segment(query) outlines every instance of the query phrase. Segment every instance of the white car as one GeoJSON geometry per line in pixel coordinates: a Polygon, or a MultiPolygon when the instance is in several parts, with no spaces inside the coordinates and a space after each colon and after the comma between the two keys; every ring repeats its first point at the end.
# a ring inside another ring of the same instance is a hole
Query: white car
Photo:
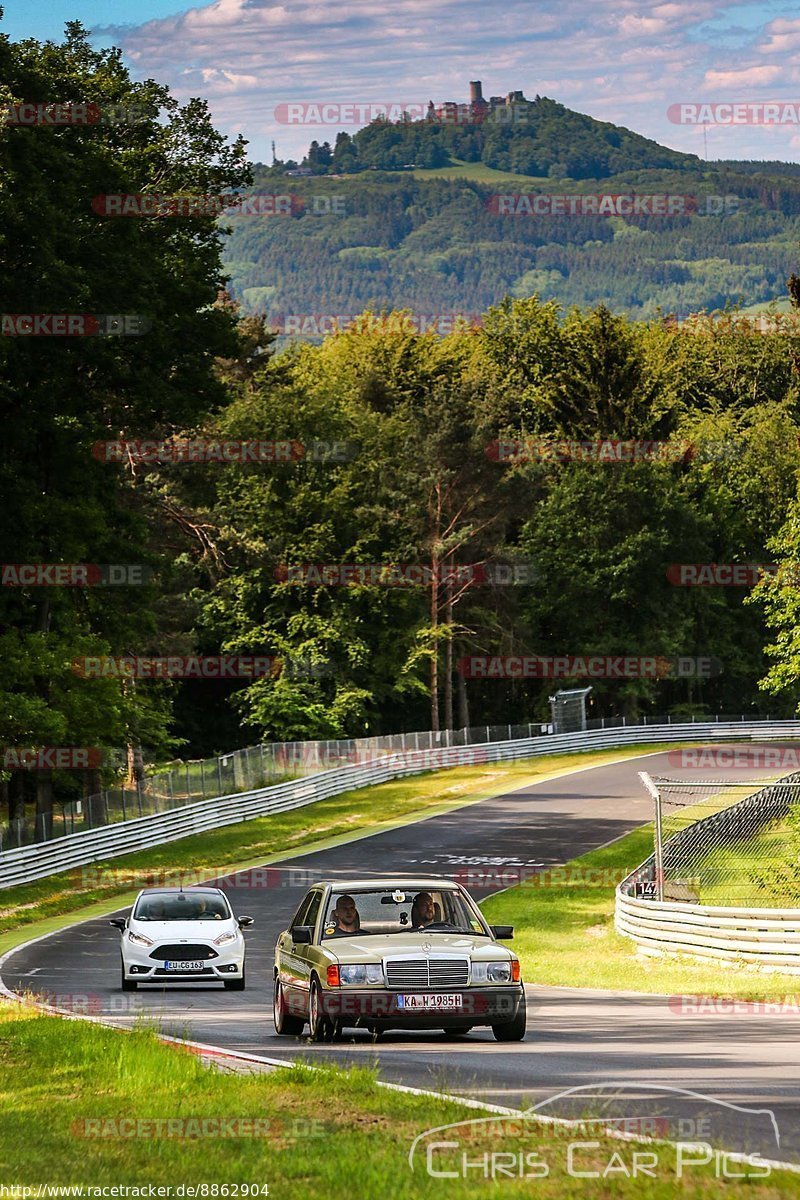
{"type": "Polygon", "coordinates": [[[109,923],[121,931],[121,986],[123,991],[134,991],[139,983],[200,982],[224,982],[225,989],[242,991],[245,987],[245,943],[242,930],[253,925],[253,917],[235,917],[224,892],[220,889],[194,887],[185,891],[179,888],[144,889],[140,892],[129,917],[112,919],[109,923]]]}

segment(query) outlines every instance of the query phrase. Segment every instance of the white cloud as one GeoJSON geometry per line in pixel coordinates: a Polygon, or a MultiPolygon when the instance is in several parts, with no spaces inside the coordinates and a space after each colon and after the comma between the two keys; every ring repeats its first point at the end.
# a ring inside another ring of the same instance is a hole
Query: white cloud
{"type": "MultiPolygon", "coordinates": [[[[737,8],[722,0],[652,3],[636,0],[511,0],[497,7],[478,0],[394,0],[386,7],[369,0],[345,0],[338,6],[311,0],[214,0],[212,4],[136,27],[118,27],[110,31],[138,72],[168,82],[179,101],[196,94],[207,96],[217,127],[228,132],[241,131],[250,139],[253,158],[266,158],[272,136],[282,157],[301,155],[313,137],[333,138],[337,127],[295,127],[275,121],[275,106],[290,101],[427,103],[428,99],[466,99],[469,79],[482,78],[485,96],[522,88],[526,95],[546,94],[580,110],[617,122],[680,149],[696,150],[695,131],[670,124],[665,112],[672,103],[696,100],[712,91],[718,99],[761,100],[792,92],[800,74],[792,56],[800,47],[800,20],[780,18],[752,31],[750,47],[731,49],[714,32],[702,33],[702,23],[718,17],[733,22],[737,8]]],[[[720,157],[758,157],[747,130],[736,129],[720,157]]],[[[789,130],[780,144],[769,151],[795,156],[789,130]]]]}

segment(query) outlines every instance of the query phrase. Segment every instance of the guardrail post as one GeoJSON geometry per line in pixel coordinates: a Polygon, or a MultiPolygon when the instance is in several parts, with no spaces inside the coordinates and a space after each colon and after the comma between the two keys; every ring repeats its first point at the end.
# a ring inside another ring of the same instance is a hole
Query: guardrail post
{"type": "Polygon", "coordinates": [[[655,803],[654,848],[654,864],[656,879],[657,900],[663,902],[664,878],[662,828],[662,813],[660,792],[647,772],[639,772],[639,777],[655,803]]]}

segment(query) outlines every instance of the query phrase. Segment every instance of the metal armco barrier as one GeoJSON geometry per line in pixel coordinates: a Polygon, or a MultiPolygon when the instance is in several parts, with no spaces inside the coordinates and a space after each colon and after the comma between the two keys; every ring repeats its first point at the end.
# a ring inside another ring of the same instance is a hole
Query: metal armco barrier
{"type": "Polygon", "coordinates": [[[683,954],[698,958],[748,963],[772,968],[790,974],[800,974],[800,909],[744,909],[636,899],[622,892],[620,884],[616,896],[616,927],[618,932],[633,939],[642,951],[652,954],[683,954]]]}
{"type": "Polygon", "coordinates": [[[652,743],[695,742],[791,737],[800,737],[800,721],[746,722],[742,721],[620,727],[475,745],[416,751],[387,756],[369,764],[341,767],[294,781],[198,802],[181,808],[75,834],[0,854],[0,889],[26,883],[72,868],[90,864],[253,818],[289,810],[348,791],[432,770],[467,764],[491,763],[563,753],[652,743]]]}
{"type": "MultiPolygon", "coordinates": [[[[640,950],[650,955],[682,954],[701,959],[745,963],[800,976],[800,908],[769,908],[716,906],[680,901],[636,897],[637,885],[655,879],[655,858],[654,854],[618,885],[615,903],[615,925],[617,932],[632,939],[640,950]]],[[[665,862],[671,850],[675,861],[680,863],[681,842],[692,832],[706,826],[712,828],[739,812],[754,809],[762,796],[773,803],[765,809],[767,818],[788,808],[800,776],[796,771],[779,781],[784,787],[768,786],[727,809],[701,820],[675,836],[665,847],[665,862]]]]}

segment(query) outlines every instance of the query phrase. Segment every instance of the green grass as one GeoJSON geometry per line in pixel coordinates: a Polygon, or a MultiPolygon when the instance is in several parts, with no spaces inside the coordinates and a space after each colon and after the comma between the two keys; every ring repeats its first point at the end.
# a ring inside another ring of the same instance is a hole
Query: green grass
{"type": "Polygon", "coordinates": [[[614,884],[647,858],[654,848],[651,826],[630,833],[609,846],[580,857],[569,863],[564,882],[557,872],[524,883],[488,899],[481,907],[490,923],[515,925],[515,938],[512,945],[521,960],[525,982],[553,986],[582,987],[661,994],[724,995],[747,999],[775,999],[798,993],[800,981],[797,976],[763,973],[746,966],[703,963],[684,956],[657,958],[637,954],[635,943],[614,930],[614,884]]]}
{"type": "Polygon", "coordinates": [[[786,888],[776,881],[774,887],[757,885],[749,876],[757,867],[763,870],[773,865],[778,868],[793,866],[790,859],[796,833],[782,820],[763,830],[751,840],[741,844],[715,849],[712,855],[698,861],[692,872],[701,880],[700,902],[707,905],[792,909],[798,907],[798,894],[787,894],[786,888]]]}
{"type": "Polygon", "coordinates": [[[17,931],[23,930],[27,938],[47,933],[68,923],[63,917],[92,917],[111,909],[107,901],[116,900],[119,905],[132,901],[138,888],[189,875],[183,882],[198,882],[223,868],[233,870],[258,866],[300,851],[306,852],[441,812],[541,780],[553,774],[642,754],[662,747],[653,745],[540,757],[509,763],[464,766],[425,774],[342,794],[292,811],[259,818],[48,877],[28,885],[0,890],[0,954],[24,940],[17,931]]]}
{"type": "MultiPolygon", "coordinates": [[[[379,1087],[371,1070],[289,1068],[262,1075],[225,1074],[203,1065],[191,1054],[163,1044],[147,1029],[128,1034],[80,1022],[67,1022],[8,1004],[0,1005],[0,1180],[5,1185],[166,1186],[206,1184],[267,1184],[272,1199],[304,1197],[332,1200],[459,1200],[463,1197],[558,1198],[565,1196],[626,1197],[660,1200],[676,1195],[712,1200],[721,1186],[709,1167],[694,1170],[678,1183],[674,1174],[675,1150],[662,1142],[647,1148],[659,1155],[655,1178],[624,1179],[617,1170],[611,1181],[573,1179],[566,1174],[567,1139],[527,1121],[520,1137],[518,1122],[498,1138],[498,1124],[474,1127],[461,1144],[473,1162],[486,1152],[535,1153],[550,1167],[547,1178],[486,1180],[476,1171],[467,1180],[434,1178],[426,1172],[423,1157],[412,1174],[407,1158],[413,1140],[425,1130],[482,1116],[454,1102],[400,1093],[379,1087]],[[219,1119],[250,1123],[237,1127],[252,1136],[213,1136],[219,1119]],[[156,1125],[157,1120],[193,1122],[187,1127],[156,1125]],[[147,1130],[151,1136],[129,1136],[147,1130]]],[[[725,1182],[725,1196],[761,1200],[800,1195],[800,1176],[778,1171],[766,1179],[725,1182]]],[[[580,1152],[580,1169],[602,1171],[615,1155],[630,1168],[637,1145],[609,1139],[592,1131],[593,1149],[580,1152]]],[[[439,1155],[433,1162],[438,1169],[452,1169],[458,1159],[439,1155]]]]}
{"type": "Polygon", "coordinates": [[[559,181],[546,177],[528,176],[494,169],[482,163],[471,163],[453,158],[452,165],[434,168],[416,168],[407,173],[421,179],[442,178],[440,179],[469,180],[483,184],[509,184],[528,190],[532,187],[544,184],[557,185],[559,181]]]}

